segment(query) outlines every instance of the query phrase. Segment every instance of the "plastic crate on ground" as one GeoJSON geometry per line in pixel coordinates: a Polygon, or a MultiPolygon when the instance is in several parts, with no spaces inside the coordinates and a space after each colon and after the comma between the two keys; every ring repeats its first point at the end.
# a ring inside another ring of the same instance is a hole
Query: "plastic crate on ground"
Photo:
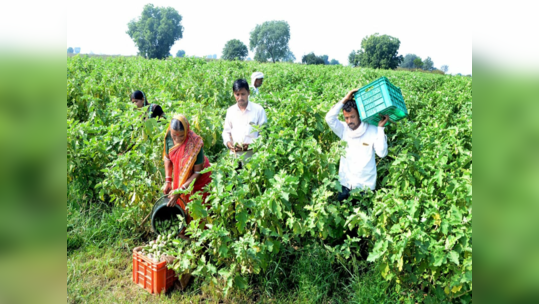
{"type": "Polygon", "coordinates": [[[388,115],[391,121],[397,121],[405,118],[408,114],[400,88],[392,85],[386,77],[381,77],[358,90],[354,95],[361,121],[373,125],[377,126],[383,115],[388,115]]]}
{"type": "Polygon", "coordinates": [[[154,262],[147,257],[141,254],[141,247],[133,248],[133,281],[144,289],[153,294],[157,294],[165,291],[172,287],[177,279],[176,273],[171,269],[167,269],[167,261],[158,262],[154,262]]]}

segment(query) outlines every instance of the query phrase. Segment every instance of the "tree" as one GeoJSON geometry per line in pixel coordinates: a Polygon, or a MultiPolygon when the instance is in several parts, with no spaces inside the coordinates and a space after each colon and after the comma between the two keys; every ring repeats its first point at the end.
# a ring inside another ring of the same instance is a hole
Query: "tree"
{"type": "Polygon", "coordinates": [[[419,58],[414,59],[413,63],[415,68],[421,68],[423,67],[423,63],[421,59],[422,58],[417,57],[419,58]]]}
{"type": "Polygon", "coordinates": [[[181,58],[185,56],[185,51],[183,50],[178,50],[176,54],[177,59],[178,58],[181,58]]]}
{"type": "Polygon", "coordinates": [[[126,32],[133,40],[139,51],[139,55],[148,58],[155,58],[162,59],[167,57],[173,44],[183,37],[183,33],[184,27],[181,25],[182,17],[173,7],[156,7],[152,4],[147,4],[144,8],[141,16],[137,20],[131,20],[128,24],[128,31],[126,32]]]}
{"type": "Polygon", "coordinates": [[[324,60],[324,64],[327,65],[329,64],[329,59],[328,55],[321,55],[323,56],[319,56],[324,60]]]}
{"type": "Polygon", "coordinates": [[[414,54],[406,54],[403,59],[403,60],[399,66],[399,67],[403,68],[407,68],[410,69],[414,68],[414,61],[416,58],[420,58],[420,57],[414,54]]]}
{"type": "Polygon", "coordinates": [[[429,71],[430,71],[434,69],[433,66],[434,64],[431,58],[429,57],[427,57],[423,62],[423,69],[429,71]]]}
{"type": "Polygon", "coordinates": [[[289,50],[287,54],[283,60],[283,62],[291,62],[291,63],[295,61],[296,59],[296,58],[293,53],[289,50]]]}
{"type": "Polygon", "coordinates": [[[68,47],[70,48],[67,48],[67,53],[69,54],[73,54],[74,52],[74,51],[72,47],[68,47]]]}
{"type": "Polygon", "coordinates": [[[353,51],[349,56],[350,64],[357,66],[384,69],[395,69],[403,59],[403,55],[397,55],[400,44],[400,39],[386,35],[379,35],[377,32],[376,34],[363,38],[361,44],[361,49],[357,51],[353,51]]]}
{"type": "Polygon", "coordinates": [[[340,65],[339,61],[335,60],[337,59],[333,59],[330,61],[330,65],[340,65]]]}
{"type": "Polygon", "coordinates": [[[227,60],[233,60],[237,59],[239,60],[243,60],[247,57],[248,53],[248,51],[247,47],[244,43],[237,39],[234,39],[229,41],[224,45],[222,59],[227,60]]]}
{"type": "Polygon", "coordinates": [[[314,64],[316,65],[320,64],[324,65],[325,63],[324,58],[321,56],[316,56],[312,51],[311,53],[303,56],[302,59],[302,63],[310,65],[310,64],[314,64]]]}
{"type": "Polygon", "coordinates": [[[440,69],[445,73],[447,73],[449,69],[448,65],[442,65],[440,69]]]}
{"type": "Polygon", "coordinates": [[[353,50],[349,55],[348,59],[349,61],[349,65],[356,67],[359,66],[359,57],[356,51],[353,50]]]}
{"type": "Polygon", "coordinates": [[[254,59],[260,62],[265,62],[269,59],[274,63],[280,59],[284,59],[290,51],[288,45],[290,38],[290,25],[285,21],[267,21],[261,25],[257,25],[254,30],[250,34],[250,50],[255,52],[255,57],[254,59]]]}

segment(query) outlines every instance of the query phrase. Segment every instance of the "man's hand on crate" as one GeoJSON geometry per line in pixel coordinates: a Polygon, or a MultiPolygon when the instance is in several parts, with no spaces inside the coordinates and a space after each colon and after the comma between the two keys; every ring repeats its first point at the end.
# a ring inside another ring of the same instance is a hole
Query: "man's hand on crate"
{"type": "Polygon", "coordinates": [[[348,92],[347,94],[342,101],[343,105],[344,104],[348,101],[353,99],[354,93],[355,93],[360,89],[358,88],[359,89],[354,89],[348,92]]]}
{"type": "Polygon", "coordinates": [[[388,122],[389,118],[389,116],[388,115],[384,115],[382,121],[381,119],[378,123],[378,127],[384,127],[384,125],[388,122]]]}

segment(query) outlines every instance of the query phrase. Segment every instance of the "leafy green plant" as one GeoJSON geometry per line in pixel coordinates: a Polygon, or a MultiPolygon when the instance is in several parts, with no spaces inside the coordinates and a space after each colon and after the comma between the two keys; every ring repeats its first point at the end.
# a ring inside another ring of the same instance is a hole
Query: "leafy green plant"
{"type": "Polygon", "coordinates": [[[207,61],[188,58],[163,61],[134,58],[107,59],[70,57],[68,61],[67,104],[68,199],[86,202],[103,202],[127,210],[122,218],[136,228],[160,193],[164,178],[161,152],[167,120],[143,119],[143,111],[136,111],[128,100],[129,93],[136,89],[143,89],[152,103],[161,104],[168,118],[174,113],[184,113],[189,119],[192,129],[204,139],[204,149],[211,162],[212,182],[207,187],[209,209],[202,205],[201,195],[194,195],[188,208],[193,218],[186,232],[193,239],[177,247],[177,261],[171,266],[179,273],[191,273],[225,294],[232,288],[246,289],[254,277],[267,275],[279,258],[293,246],[320,243],[334,261],[350,266],[366,246],[369,265],[376,265],[376,274],[397,290],[411,294],[426,294],[433,299],[470,301],[472,286],[472,109],[471,78],[443,76],[434,74],[352,68],[332,65],[314,66],[284,64],[260,65],[254,62],[224,61],[207,61]],[[334,199],[340,188],[337,179],[338,165],[344,146],[325,124],[324,117],[330,107],[352,88],[364,85],[383,75],[402,90],[410,115],[408,119],[386,127],[389,147],[388,157],[378,160],[377,191],[363,196],[353,192],[351,199],[339,203],[334,199]],[[255,69],[271,76],[264,84],[265,90],[254,101],[265,107],[269,122],[259,129],[262,138],[253,145],[255,152],[244,170],[236,171],[236,163],[226,150],[220,137],[226,109],[234,103],[231,92],[232,82],[239,77],[248,78],[255,69]]]}

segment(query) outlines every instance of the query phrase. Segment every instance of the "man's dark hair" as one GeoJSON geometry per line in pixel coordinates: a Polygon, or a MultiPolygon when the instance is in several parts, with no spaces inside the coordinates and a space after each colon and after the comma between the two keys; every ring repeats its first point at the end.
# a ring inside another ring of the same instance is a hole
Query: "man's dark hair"
{"type": "Polygon", "coordinates": [[[347,112],[351,112],[353,108],[354,109],[359,113],[356,102],[352,99],[347,101],[346,102],[343,107],[343,110],[347,112]]]}
{"type": "Polygon", "coordinates": [[[174,117],[171,121],[170,126],[172,130],[177,131],[184,131],[184,127],[182,123],[178,119],[174,119],[174,117]]]}
{"type": "Polygon", "coordinates": [[[248,82],[244,79],[239,79],[235,81],[233,85],[233,92],[236,92],[242,89],[246,89],[249,93],[249,86],[248,82]]]}

